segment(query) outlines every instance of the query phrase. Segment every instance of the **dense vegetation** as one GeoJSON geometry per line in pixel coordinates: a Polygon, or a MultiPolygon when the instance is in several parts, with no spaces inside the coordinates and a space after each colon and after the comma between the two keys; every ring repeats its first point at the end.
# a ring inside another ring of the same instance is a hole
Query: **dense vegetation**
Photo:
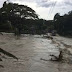
{"type": "Polygon", "coordinates": [[[48,21],[41,19],[38,18],[38,16],[34,10],[29,7],[25,6],[26,5],[21,5],[10,3],[8,3],[4,2],[3,6],[0,10],[0,31],[9,32],[14,32],[15,34],[19,33],[17,34],[24,33],[30,33],[35,34],[33,33],[37,34],[36,33],[40,34],[45,32],[45,31],[48,27],[49,26],[51,25],[51,21],[46,22],[48,21]]]}
{"type": "Polygon", "coordinates": [[[72,36],[72,11],[69,11],[71,12],[67,12],[69,13],[62,16],[61,17],[59,13],[57,13],[54,17],[54,26],[57,31],[60,35],[67,36],[72,36]]]}
{"type": "Polygon", "coordinates": [[[61,17],[59,13],[58,13],[54,16],[54,20],[48,20],[48,21],[43,19],[39,19],[38,16],[34,10],[29,7],[24,5],[20,5],[11,3],[7,3],[5,1],[2,8],[0,8],[0,32],[12,32],[16,34],[14,35],[21,35],[19,34],[24,33],[29,34],[27,33],[32,34],[42,34],[43,32],[43,34],[47,32],[50,32],[55,29],[56,31],[57,29],[57,33],[61,35],[72,35],[72,11],[69,12],[69,13],[62,16],[61,17]]]}

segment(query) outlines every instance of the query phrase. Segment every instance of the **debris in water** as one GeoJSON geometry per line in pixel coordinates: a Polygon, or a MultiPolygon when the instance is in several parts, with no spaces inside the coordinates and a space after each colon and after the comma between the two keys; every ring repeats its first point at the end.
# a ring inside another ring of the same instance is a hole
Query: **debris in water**
{"type": "Polygon", "coordinates": [[[2,66],[1,64],[0,67],[4,68],[3,64],[2,66]]]}
{"type": "Polygon", "coordinates": [[[58,57],[54,55],[49,55],[55,58],[54,60],[52,58],[49,60],[53,61],[62,61],[63,59],[62,51],[60,51],[60,53],[58,57]]]}
{"type": "Polygon", "coordinates": [[[41,58],[39,59],[41,60],[46,61],[50,61],[42,58],[41,58]]]}
{"type": "Polygon", "coordinates": [[[12,54],[6,51],[1,48],[0,47],[0,52],[1,52],[6,55],[10,57],[12,57],[18,60],[18,58],[12,54]]]}
{"type": "Polygon", "coordinates": [[[1,61],[2,61],[1,57],[0,60],[1,61]]]}
{"type": "Polygon", "coordinates": [[[4,33],[0,32],[1,35],[4,35],[2,34],[4,33]]]}

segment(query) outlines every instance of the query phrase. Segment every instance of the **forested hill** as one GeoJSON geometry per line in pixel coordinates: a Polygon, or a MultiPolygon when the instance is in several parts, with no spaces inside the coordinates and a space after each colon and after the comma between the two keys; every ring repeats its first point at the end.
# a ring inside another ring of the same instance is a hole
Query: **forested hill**
{"type": "Polygon", "coordinates": [[[56,30],[58,34],[66,36],[67,35],[72,35],[72,11],[69,12],[69,13],[62,16],[61,17],[59,13],[55,14],[54,19],[55,20],[49,20],[39,19],[38,16],[35,11],[31,8],[27,6],[23,5],[19,5],[15,3],[8,3],[5,1],[2,8],[0,8],[0,32],[12,32],[16,34],[16,33],[21,34],[21,33],[32,34],[40,34],[44,33],[42,34],[49,32],[50,31],[51,33],[52,30],[56,30]]]}

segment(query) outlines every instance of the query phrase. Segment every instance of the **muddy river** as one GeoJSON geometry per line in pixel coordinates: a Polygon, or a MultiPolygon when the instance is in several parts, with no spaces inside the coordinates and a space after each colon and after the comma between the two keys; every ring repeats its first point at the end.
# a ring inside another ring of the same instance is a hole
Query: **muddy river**
{"type": "Polygon", "coordinates": [[[11,53],[20,59],[17,59],[19,60],[14,59],[11,57],[5,56],[7,55],[2,54],[1,59],[2,57],[2,61],[0,61],[0,65],[4,66],[2,67],[0,67],[0,72],[72,72],[72,64],[58,62],[50,61],[51,57],[50,54],[55,54],[53,55],[58,56],[59,54],[59,49],[58,44],[52,42],[52,40],[47,38],[43,38],[42,36],[36,35],[23,35],[18,39],[11,34],[3,34],[5,35],[0,35],[0,48],[1,48],[11,53]]]}

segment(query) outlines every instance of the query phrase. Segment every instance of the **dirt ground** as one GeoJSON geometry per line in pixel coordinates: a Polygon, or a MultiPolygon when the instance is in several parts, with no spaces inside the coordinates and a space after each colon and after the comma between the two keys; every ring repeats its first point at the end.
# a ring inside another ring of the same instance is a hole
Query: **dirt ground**
{"type": "MultiPolygon", "coordinates": [[[[12,34],[3,33],[5,34],[1,35],[0,36],[0,48],[1,48],[11,53],[20,59],[17,61],[18,60],[11,58],[13,57],[9,57],[1,53],[2,62],[1,60],[0,63],[0,72],[72,72],[72,65],[71,63],[67,63],[57,62],[50,61],[51,58],[50,54],[55,54],[53,55],[58,56],[59,54],[59,47],[63,48],[67,48],[65,47],[67,45],[64,40],[62,38],[58,37],[54,37],[53,41],[47,38],[43,38],[42,36],[36,35],[23,35],[18,39],[12,34]],[[63,42],[64,44],[61,43],[63,42]]],[[[68,47],[69,51],[71,49],[71,45],[69,42],[72,40],[70,38],[70,41],[68,38],[67,42],[69,40],[68,44],[70,47],[69,49],[68,47]]]]}

